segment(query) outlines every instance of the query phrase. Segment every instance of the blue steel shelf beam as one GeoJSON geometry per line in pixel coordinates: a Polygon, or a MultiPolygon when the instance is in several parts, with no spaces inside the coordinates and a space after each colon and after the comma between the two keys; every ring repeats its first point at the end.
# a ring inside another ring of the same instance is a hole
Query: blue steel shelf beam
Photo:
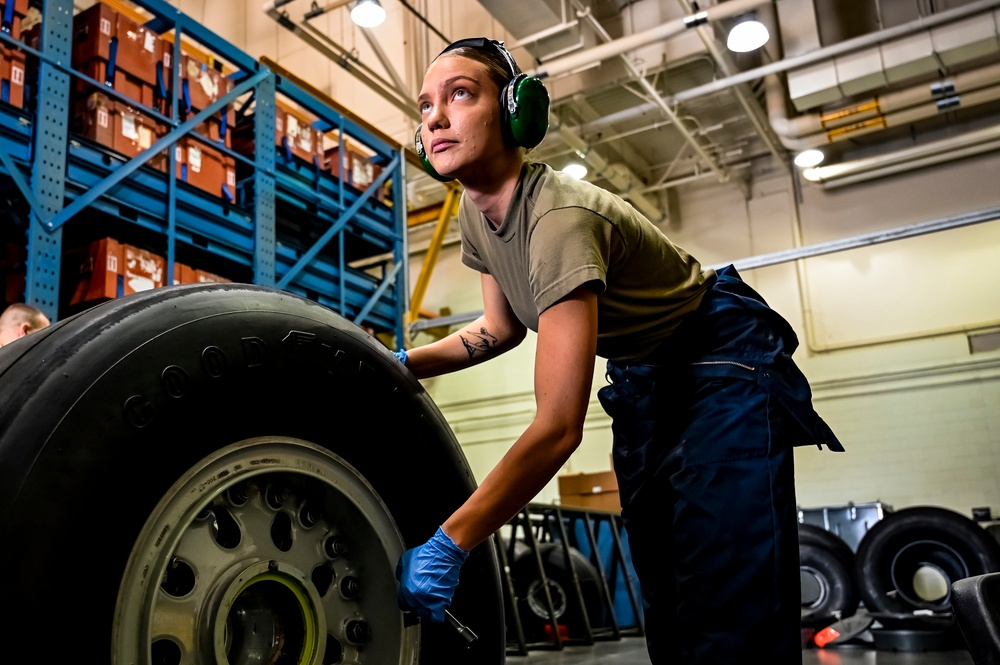
{"type": "Polygon", "coordinates": [[[251,269],[255,283],[278,287],[316,299],[359,324],[393,330],[402,341],[402,312],[406,311],[404,151],[341,113],[333,102],[325,103],[224,40],[162,0],[132,0],[155,16],[145,26],[158,34],[173,30],[173,63],[181,62],[181,37],[195,41],[238,70],[229,74],[235,89],[186,120],[180,121],[178,67],[173,67],[168,112],[149,108],[70,67],[73,20],[72,0],[44,0],[41,45],[37,50],[0,33],[0,41],[39,59],[35,115],[0,107],[0,171],[7,174],[31,207],[27,301],[39,306],[55,321],[58,317],[59,270],[63,226],[88,207],[165,235],[168,283],[172,284],[177,242],[199,248],[251,269]],[[336,129],[342,143],[348,136],[371,149],[384,170],[364,192],[345,186],[344,175],[305,178],[296,164],[278,164],[274,126],[278,94],[289,99],[320,119],[313,126],[324,132],[336,129]],[[68,139],[70,82],[74,76],[122,100],[170,130],[139,156],[127,158],[83,139],[68,139]],[[245,209],[176,181],[174,144],[187,135],[251,167],[252,176],[243,180],[251,206],[245,209]],[[249,158],[193,131],[207,118],[243,97],[240,118],[253,102],[255,155],[249,158]],[[347,266],[347,241],[355,253],[367,247],[381,254],[392,249],[395,263],[381,278],[347,266]],[[290,209],[294,220],[327,229],[311,246],[297,248],[295,238],[278,238],[279,217],[290,209]],[[374,193],[387,181],[392,181],[392,206],[374,203],[374,193]],[[167,173],[148,168],[148,161],[167,149],[167,173]],[[336,238],[335,254],[322,250],[336,238]]]}
{"type": "Polygon", "coordinates": [[[65,194],[65,166],[69,111],[70,77],[51,63],[69,60],[72,41],[73,5],[71,0],[45,0],[42,10],[41,43],[44,59],[39,63],[38,86],[46,98],[46,104],[39,102],[34,124],[34,129],[31,179],[34,203],[31,215],[27,250],[30,258],[27,269],[25,301],[39,308],[53,321],[57,319],[58,310],[61,254],[61,234],[46,227],[45,221],[62,208],[65,194]]]}
{"type": "Polygon", "coordinates": [[[241,95],[269,76],[270,72],[262,69],[248,79],[236,85],[231,93],[216,100],[184,122],[165,136],[153,143],[151,147],[129,160],[127,164],[118,168],[102,182],[61,210],[45,223],[49,229],[57,229],[78,212],[90,204],[162,151],[173,146],[178,139],[186,135],[216,113],[226,107],[231,100],[241,95]]]}

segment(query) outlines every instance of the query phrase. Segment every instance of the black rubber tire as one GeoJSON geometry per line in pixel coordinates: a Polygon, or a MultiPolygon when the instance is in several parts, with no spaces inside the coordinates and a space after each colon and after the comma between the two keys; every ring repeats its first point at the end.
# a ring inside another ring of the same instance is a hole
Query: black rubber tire
{"type": "MultiPolygon", "coordinates": [[[[173,286],[128,296],[95,307],[0,349],[0,566],[6,573],[0,588],[0,607],[6,608],[4,654],[12,662],[56,662],[68,653],[85,654],[96,662],[108,662],[119,587],[137,537],[152,511],[190,467],[219,449],[256,437],[287,437],[305,441],[350,463],[384,502],[407,548],[422,543],[475,490],[475,480],[453,433],[418,381],[377,341],[336,313],[311,301],[274,289],[238,284],[173,286]]],[[[496,552],[488,543],[475,549],[464,566],[452,609],[480,637],[469,649],[449,625],[424,622],[420,632],[420,663],[503,663],[505,655],[502,598],[496,552]]]]}
{"type": "MultiPolygon", "coordinates": [[[[582,613],[577,598],[570,571],[566,565],[564,549],[561,544],[548,542],[539,545],[539,553],[558,615],[557,623],[565,626],[570,638],[578,639],[586,636],[584,611],[592,629],[602,626],[602,606],[598,572],[595,566],[577,548],[569,547],[571,562],[580,584],[580,589],[584,605],[582,613]]],[[[529,642],[548,641],[545,626],[552,623],[546,606],[534,555],[526,544],[511,565],[511,573],[524,634],[529,642]]]]}
{"type": "Polygon", "coordinates": [[[800,523],[798,529],[800,576],[802,580],[802,617],[804,622],[809,623],[819,620],[847,618],[854,615],[861,600],[855,575],[855,556],[845,541],[835,534],[815,525],[800,523]]]}
{"type": "Polygon", "coordinates": [[[971,519],[949,509],[933,506],[915,506],[890,513],[872,526],[859,543],[856,555],[861,596],[866,608],[873,613],[910,613],[918,609],[946,612],[951,610],[951,584],[959,579],[1000,570],[1000,545],[978,524],[971,519]],[[923,569],[932,569],[947,592],[935,598],[924,597],[915,589],[914,578],[923,569]]]}

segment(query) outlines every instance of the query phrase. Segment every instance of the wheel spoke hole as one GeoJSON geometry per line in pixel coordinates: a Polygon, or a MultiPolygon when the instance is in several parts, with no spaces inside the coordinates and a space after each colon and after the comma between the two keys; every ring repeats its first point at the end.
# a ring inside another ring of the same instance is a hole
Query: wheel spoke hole
{"type": "Polygon", "coordinates": [[[326,647],[323,659],[323,665],[335,665],[342,662],[343,654],[343,646],[339,640],[332,634],[328,634],[327,637],[326,647]]]}
{"type": "Polygon", "coordinates": [[[320,565],[313,569],[311,576],[312,581],[318,592],[320,597],[324,597],[329,590],[334,580],[335,575],[333,569],[328,565],[320,565]]]}
{"type": "Polygon", "coordinates": [[[249,487],[245,482],[241,482],[227,490],[226,495],[231,504],[236,507],[240,507],[246,504],[249,499],[249,487]]]}
{"type": "Polygon", "coordinates": [[[151,665],[180,665],[182,654],[180,648],[176,643],[169,639],[160,639],[153,642],[150,649],[151,661],[151,665]]]}
{"type": "Polygon", "coordinates": [[[278,512],[272,521],[270,533],[272,541],[277,548],[281,551],[286,552],[290,550],[293,544],[292,527],[291,517],[286,513],[282,512],[278,512]]]}
{"type": "Polygon", "coordinates": [[[179,598],[184,596],[191,592],[195,586],[195,574],[191,567],[184,561],[174,558],[168,566],[164,573],[161,585],[162,590],[170,596],[179,598]]]}
{"type": "Polygon", "coordinates": [[[234,549],[240,544],[242,537],[240,526],[228,509],[222,506],[215,506],[213,509],[214,519],[212,525],[212,535],[214,540],[222,547],[226,549],[234,549]]]}
{"type": "Polygon", "coordinates": [[[265,499],[268,506],[275,510],[279,510],[287,501],[289,497],[289,493],[286,488],[274,485],[270,485],[265,492],[265,499]]]}

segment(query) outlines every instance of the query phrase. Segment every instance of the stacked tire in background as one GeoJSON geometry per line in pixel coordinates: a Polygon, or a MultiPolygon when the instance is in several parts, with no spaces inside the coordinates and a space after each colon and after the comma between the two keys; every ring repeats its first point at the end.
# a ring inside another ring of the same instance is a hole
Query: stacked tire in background
{"type": "Polygon", "coordinates": [[[952,605],[952,585],[959,580],[1000,571],[1000,543],[976,521],[949,509],[932,506],[916,506],[888,513],[868,529],[854,551],[837,535],[811,524],[799,524],[800,562],[802,585],[802,622],[804,645],[831,646],[845,642],[865,640],[880,651],[926,651],[965,648],[952,605]]]}

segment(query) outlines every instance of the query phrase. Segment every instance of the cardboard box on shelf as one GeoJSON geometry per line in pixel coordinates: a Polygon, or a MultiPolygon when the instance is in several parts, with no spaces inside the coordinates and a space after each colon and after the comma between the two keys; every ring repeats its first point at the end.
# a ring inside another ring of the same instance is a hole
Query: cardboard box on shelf
{"type": "Polygon", "coordinates": [[[605,511],[620,512],[621,508],[616,475],[613,470],[594,473],[583,473],[563,475],[558,478],[561,505],[571,507],[605,511]]]}
{"type": "MultiPolygon", "coordinates": [[[[77,102],[71,124],[72,132],[109,148],[129,158],[137,156],[150,147],[162,133],[162,127],[146,116],[125,103],[117,101],[102,93],[94,92],[84,99],[77,102]]],[[[162,171],[165,167],[165,155],[156,155],[147,164],[152,167],[162,171]]]]}
{"type": "Polygon", "coordinates": [[[124,296],[132,293],[150,290],[161,287],[165,285],[165,259],[159,255],[124,243],[123,250],[125,268],[124,273],[124,296]]]}
{"type": "MultiPolygon", "coordinates": [[[[341,156],[341,145],[336,145],[326,150],[325,157],[328,171],[335,178],[339,178],[342,162],[344,170],[344,182],[359,190],[367,189],[380,175],[383,168],[373,162],[372,157],[353,147],[350,142],[345,141],[346,148],[341,156]]],[[[387,197],[388,188],[384,186],[375,192],[374,198],[384,202],[387,197]]]]}
{"type": "Polygon", "coordinates": [[[68,305],[103,301],[124,295],[124,257],[122,245],[115,238],[105,237],[84,246],[72,249],[64,253],[64,263],[63,270],[70,279],[75,279],[74,287],[68,298],[68,305]]]}
{"type": "Polygon", "coordinates": [[[231,283],[232,280],[216,274],[203,270],[198,269],[196,271],[196,282],[201,283],[231,283]]]}
{"type": "Polygon", "coordinates": [[[235,201],[236,187],[236,171],[234,158],[196,139],[189,137],[181,137],[176,146],[177,178],[213,195],[223,198],[231,202],[235,201]]]}
{"type": "Polygon", "coordinates": [[[0,3],[0,28],[8,32],[13,39],[20,39],[21,35],[21,26],[22,20],[27,14],[29,7],[29,0],[2,0],[0,3]]]}
{"type": "Polygon", "coordinates": [[[323,133],[316,129],[313,125],[315,118],[304,112],[286,105],[279,101],[277,105],[282,122],[277,122],[278,117],[276,113],[276,120],[277,144],[283,148],[287,146],[293,156],[309,164],[319,161],[321,168],[323,164],[323,133]]]}
{"type": "Polygon", "coordinates": [[[111,237],[105,237],[64,253],[64,267],[69,279],[76,279],[68,299],[67,305],[95,303],[163,286],[166,272],[164,258],[152,252],[123,243],[111,237]]]}
{"type": "Polygon", "coordinates": [[[101,60],[108,63],[113,61],[115,67],[151,85],[157,85],[157,64],[162,61],[163,41],[160,36],[104,3],[99,2],[73,17],[73,35],[72,66],[77,69],[94,60],[101,60]],[[116,45],[112,50],[112,39],[116,45]]]}
{"type": "Polygon", "coordinates": [[[5,47],[0,47],[0,100],[18,108],[24,108],[24,93],[26,62],[26,57],[23,51],[5,47]]]}
{"type": "Polygon", "coordinates": [[[183,263],[175,261],[174,264],[174,268],[173,285],[197,283],[197,270],[183,263]]]}
{"type": "MultiPolygon", "coordinates": [[[[77,67],[79,72],[122,93],[128,98],[148,108],[155,109],[155,94],[153,86],[132,75],[120,69],[114,69],[111,76],[108,75],[108,63],[100,60],[94,60],[77,67]]],[[[75,98],[86,98],[91,93],[100,91],[91,84],[79,78],[74,77],[73,89],[75,98]]],[[[121,103],[128,103],[111,95],[105,97],[121,103]]]]}

